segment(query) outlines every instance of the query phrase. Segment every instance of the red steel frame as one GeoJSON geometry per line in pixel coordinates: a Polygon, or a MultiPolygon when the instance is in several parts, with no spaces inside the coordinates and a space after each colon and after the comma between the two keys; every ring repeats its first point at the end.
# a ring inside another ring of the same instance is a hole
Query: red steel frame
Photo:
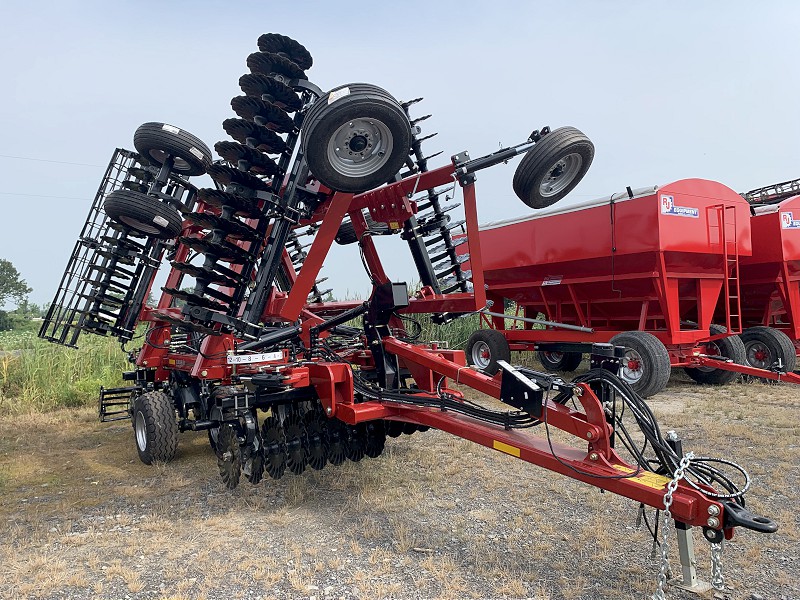
{"type": "MultiPolygon", "coordinates": [[[[299,388],[313,386],[327,414],[350,424],[382,418],[430,426],[656,508],[661,508],[669,479],[625,463],[612,448],[611,430],[598,397],[585,385],[580,385],[583,412],[547,401],[541,427],[554,427],[572,435],[580,444],[571,446],[525,432],[509,430],[448,411],[393,402],[355,401],[351,367],[348,363],[316,360],[299,365],[286,364],[285,359],[259,364],[230,365],[223,357],[235,350],[236,339],[230,334],[206,336],[198,356],[168,351],[170,330],[157,314],[170,313],[179,316],[179,309],[170,308],[172,298],[165,291],[156,310],[144,309],[141,320],[152,321],[149,338],[136,360],[138,367],[155,368],[156,381],[167,381],[171,370],[185,371],[202,380],[230,381],[232,377],[280,368],[288,386],[299,388]]],[[[336,314],[357,303],[304,304],[345,214],[349,214],[358,235],[367,228],[361,210],[367,208],[383,222],[402,222],[417,211],[415,203],[407,201],[411,194],[453,182],[456,167],[450,165],[362,194],[333,194],[310,221],[322,222],[300,273],[296,275],[290,293],[274,293],[264,315],[264,320],[301,321],[302,337],[308,342],[308,328],[322,321],[322,315],[336,314]]],[[[419,396],[435,397],[436,386],[459,398],[461,393],[447,387],[450,380],[500,400],[500,378],[491,378],[466,367],[464,352],[413,345],[391,337],[382,339],[383,350],[396,356],[411,373],[420,390],[419,396]]],[[[473,312],[487,305],[483,279],[481,237],[478,233],[475,187],[473,183],[462,184],[475,293],[436,294],[424,287],[411,301],[405,312],[473,312]]],[[[709,513],[724,514],[724,506],[681,481],[673,497],[672,517],[691,526],[707,526],[709,513]]],[[[374,246],[368,237],[363,240],[366,259],[378,283],[388,281],[374,246]]],[[[366,349],[346,358],[355,363],[371,365],[371,353],[366,349]]],[[[178,287],[180,276],[174,269],[169,275],[167,287],[178,287]]],[[[659,294],[660,302],[670,302],[669,284],[659,294]]],[[[180,244],[175,259],[184,260],[189,251],[180,244]]],[[[183,235],[195,235],[199,232],[186,225],[183,235]]],[[[681,339],[673,320],[669,320],[672,334],[681,339]]],[[[732,537],[733,529],[725,529],[725,537],[732,537]]],[[[717,291],[723,282],[715,281],[717,291]]]]}

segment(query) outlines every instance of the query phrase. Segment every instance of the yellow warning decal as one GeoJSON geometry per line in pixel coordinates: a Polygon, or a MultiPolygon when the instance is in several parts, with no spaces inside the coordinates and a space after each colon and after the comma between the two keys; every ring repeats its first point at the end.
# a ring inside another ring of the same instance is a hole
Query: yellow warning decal
{"type": "Polygon", "coordinates": [[[497,440],[493,440],[493,447],[494,449],[519,458],[520,456],[520,448],[501,442],[497,440]]]}
{"type": "MultiPolygon", "coordinates": [[[[659,490],[665,489],[667,484],[671,481],[670,478],[650,472],[650,471],[641,470],[639,473],[630,479],[648,487],[659,490]]],[[[635,470],[621,465],[613,465],[615,469],[627,474],[635,473],[635,470]]]]}

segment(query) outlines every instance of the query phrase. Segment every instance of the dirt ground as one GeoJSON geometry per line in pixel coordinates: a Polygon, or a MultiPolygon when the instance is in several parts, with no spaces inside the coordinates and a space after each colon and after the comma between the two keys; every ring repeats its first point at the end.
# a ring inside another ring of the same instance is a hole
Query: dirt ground
{"type": "MultiPolygon", "coordinates": [[[[168,465],[145,466],[138,459],[129,422],[102,424],[86,409],[0,419],[0,598],[123,598],[150,599],[279,598],[348,599],[475,598],[596,599],[649,598],[654,590],[660,562],[651,557],[651,540],[645,528],[636,529],[637,504],[435,430],[389,440],[383,456],[251,486],[246,481],[232,493],[223,487],[205,433],[182,433],[177,459],[168,465]]],[[[756,481],[747,498],[752,511],[776,518],[781,528],[774,536],[742,531],[724,547],[726,591],[716,599],[800,599],[800,520],[795,492],[800,486],[800,389],[786,385],[736,384],[718,388],[700,387],[675,372],[670,388],[650,401],[664,429],[678,430],[688,451],[733,459],[746,467],[756,481]]],[[[710,579],[709,546],[695,533],[699,576],[710,579]]],[[[696,597],[668,587],[668,599],[696,597]]],[[[672,543],[672,565],[677,569],[676,545],[672,543]]]]}

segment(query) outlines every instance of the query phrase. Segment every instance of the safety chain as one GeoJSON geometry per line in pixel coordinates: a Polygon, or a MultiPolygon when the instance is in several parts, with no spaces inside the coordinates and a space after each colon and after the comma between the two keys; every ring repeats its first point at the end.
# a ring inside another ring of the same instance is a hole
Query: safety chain
{"type": "Polygon", "coordinates": [[[653,600],[665,600],[664,587],[667,582],[667,573],[669,569],[668,553],[669,525],[672,518],[670,508],[673,502],[673,494],[677,489],[679,483],[685,476],[685,472],[694,456],[694,453],[690,451],[681,460],[674,474],[673,478],[667,485],[667,490],[664,497],[664,503],[661,546],[661,563],[656,590],[652,597],[653,600]]]}
{"type": "Polygon", "coordinates": [[[724,589],[724,580],[722,564],[723,542],[717,543],[712,543],[711,546],[712,572],[711,584],[715,590],[720,591],[724,589]]]}

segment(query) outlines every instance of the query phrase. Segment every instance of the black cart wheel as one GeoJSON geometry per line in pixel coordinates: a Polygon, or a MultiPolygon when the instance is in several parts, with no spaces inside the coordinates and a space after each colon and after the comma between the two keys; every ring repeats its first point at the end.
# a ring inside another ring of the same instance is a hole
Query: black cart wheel
{"type": "Polygon", "coordinates": [[[302,147],[312,173],[323,184],[337,191],[357,193],[372,189],[388,181],[402,168],[408,155],[411,143],[411,125],[402,107],[388,92],[376,86],[362,83],[354,83],[331,90],[316,101],[305,117],[302,132],[302,147]]]}
{"type": "Polygon", "coordinates": [[[761,369],[768,369],[777,367],[777,362],[780,361],[782,370],[786,372],[793,372],[797,367],[797,360],[796,349],[790,338],[780,330],[762,326],[758,326],[747,329],[739,336],[744,344],[747,364],[753,367],[761,369]]]}
{"type": "Polygon", "coordinates": [[[622,361],[620,376],[623,380],[630,384],[635,391],[643,397],[650,397],[662,391],[666,386],[670,376],[671,366],[669,354],[665,346],[660,340],[650,333],[638,331],[631,331],[618,334],[611,339],[610,343],[617,346],[622,346],[626,348],[622,361]]]}
{"type": "MultiPolygon", "coordinates": [[[[705,354],[716,355],[731,359],[737,364],[746,365],[746,353],[744,344],[738,335],[734,335],[707,343],[705,354]]],[[[736,372],[710,367],[698,367],[696,368],[684,368],[685,372],[695,381],[699,383],[715,385],[724,385],[732,382],[740,375],[736,372]]],[[[711,336],[726,333],[727,329],[723,326],[711,324],[710,331],[711,336]]]]}
{"type": "Polygon", "coordinates": [[[109,193],[104,202],[104,212],[113,220],[128,226],[140,233],[160,239],[173,239],[180,233],[183,219],[177,210],[153,197],[135,191],[121,189],[109,193]]]}
{"type": "Polygon", "coordinates": [[[590,167],[594,154],[594,147],[590,139],[577,129],[572,127],[561,127],[546,135],[527,152],[518,166],[513,179],[513,188],[516,194],[524,203],[533,208],[538,209],[550,206],[564,197],[580,182],[590,167]]]}
{"type": "Polygon", "coordinates": [[[556,371],[571,372],[578,368],[584,356],[579,352],[537,351],[537,357],[547,371],[556,371]]]}
{"type": "Polygon", "coordinates": [[[474,332],[468,340],[466,353],[468,362],[473,365],[479,370],[489,375],[495,375],[499,369],[498,360],[510,361],[510,351],[508,343],[500,331],[492,329],[482,329],[474,332]]]}
{"type": "Polygon", "coordinates": [[[212,161],[212,155],[210,149],[198,138],[188,132],[167,124],[155,122],[150,122],[142,125],[137,129],[134,135],[134,145],[137,151],[149,161],[162,166],[168,156],[174,157],[173,171],[178,174],[192,176],[205,174],[212,161]]]}
{"type": "Polygon", "coordinates": [[[146,464],[151,464],[155,462],[168,462],[174,458],[178,444],[178,428],[174,404],[168,395],[159,391],[153,391],[141,395],[134,400],[133,424],[138,454],[141,461],[146,464]]]}

